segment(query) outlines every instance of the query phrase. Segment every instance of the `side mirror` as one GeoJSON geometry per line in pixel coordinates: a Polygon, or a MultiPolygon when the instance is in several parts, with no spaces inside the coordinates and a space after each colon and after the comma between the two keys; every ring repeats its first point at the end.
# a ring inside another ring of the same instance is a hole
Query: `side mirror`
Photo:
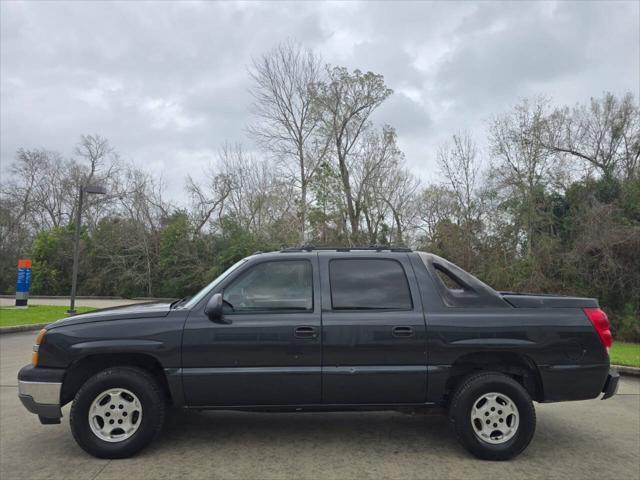
{"type": "Polygon", "coordinates": [[[215,293],[209,300],[206,306],[204,311],[210,320],[216,323],[226,324],[230,324],[231,322],[225,319],[223,313],[223,298],[221,293],[215,293]]]}

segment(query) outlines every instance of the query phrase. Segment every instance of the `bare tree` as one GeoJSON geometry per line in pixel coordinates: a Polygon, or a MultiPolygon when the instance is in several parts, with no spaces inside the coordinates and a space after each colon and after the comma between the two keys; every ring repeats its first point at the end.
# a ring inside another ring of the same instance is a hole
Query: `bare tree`
{"type": "Polygon", "coordinates": [[[249,133],[263,148],[271,153],[287,167],[286,171],[299,187],[300,195],[298,209],[300,243],[305,241],[306,218],[308,203],[307,199],[309,184],[319,163],[325,156],[328,146],[327,139],[318,135],[319,117],[313,113],[311,87],[321,79],[321,60],[311,51],[289,41],[280,45],[253,61],[250,75],[254,84],[251,90],[254,99],[253,110],[259,121],[248,127],[249,133]]]}
{"type": "Polygon", "coordinates": [[[121,258],[109,256],[110,263],[120,265],[122,271],[131,276],[141,271],[140,279],[134,279],[135,283],[140,283],[146,286],[147,295],[153,296],[153,273],[159,254],[160,233],[164,219],[169,217],[172,207],[163,197],[163,187],[162,179],[156,180],[149,174],[129,165],[124,174],[123,185],[118,197],[122,211],[132,223],[132,234],[126,243],[126,250],[132,253],[132,257],[141,259],[142,268],[136,268],[128,262],[123,262],[121,258]]]}
{"type": "Polygon", "coordinates": [[[454,134],[450,143],[444,144],[439,149],[437,158],[440,171],[456,198],[456,218],[464,233],[464,242],[465,250],[463,254],[464,265],[469,267],[473,253],[473,244],[480,213],[477,195],[478,181],[478,176],[480,169],[480,164],[477,154],[477,146],[468,132],[461,134],[454,134]]]}
{"type": "Polygon", "coordinates": [[[359,216],[356,204],[356,195],[352,190],[350,178],[349,160],[351,154],[362,134],[369,124],[368,120],[372,114],[393,91],[385,85],[383,76],[371,72],[363,73],[357,69],[351,73],[345,67],[327,67],[327,79],[319,82],[314,87],[314,110],[321,120],[324,134],[331,140],[337,160],[338,169],[344,193],[348,219],[350,224],[350,239],[352,243],[357,241],[359,230],[359,216]]]}
{"type": "Polygon", "coordinates": [[[360,230],[361,218],[364,214],[365,225],[368,233],[370,243],[377,243],[380,228],[387,218],[388,205],[385,200],[389,197],[386,181],[395,170],[402,155],[396,144],[396,138],[395,131],[390,127],[386,126],[379,132],[370,127],[366,129],[348,161],[349,179],[354,198],[354,207],[356,220],[360,230]]]}
{"type": "Polygon", "coordinates": [[[11,168],[11,178],[2,188],[4,194],[17,200],[20,206],[16,219],[24,220],[36,230],[46,229],[66,225],[73,217],[74,201],[73,180],[72,176],[75,166],[72,162],[63,159],[59,153],[45,150],[31,150],[19,149],[16,155],[16,160],[11,168]]]}
{"type": "Polygon", "coordinates": [[[95,225],[95,220],[107,214],[110,201],[119,195],[119,187],[121,162],[106,138],[95,136],[82,136],[76,150],[78,161],[66,159],[59,153],[43,149],[19,149],[16,154],[16,158],[11,167],[11,179],[2,185],[2,194],[18,200],[20,206],[16,218],[27,222],[36,231],[67,225],[72,222],[77,206],[77,197],[80,186],[92,182],[103,184],[111,194],[107,198],[96,196],[88,198],[86,205],[90,224],[95,225]]]}
{"type": "Polygon", "coordinates": [[[444,221],[452,221],[455,217],[457,200],[455,195],[449,188],[439,185],[429,185],[420,193],[416,203],[418,229],[424,232],[424,238],[422,243],[429,244],[434,241],[438,225],[444,221]]]}
{"type": "Polygon", "coordinates": [[[403,234],[405,227],[405,215],[404,211],[417,187],[417,179],[403,167],[404,157],[397,145],[395,130],[389,126],[384,126],[379,132],[370,127],[365,130],[349,161],[351,190],[354,194],[355,215],[360,229],[363,219],[369,243],[385,242],[390,239],[380,237],[382,229],[390,225],[395,229],[393,236],[396,243],[403,243],[403,234]]]}
{"type": "MultiPolygon", "coordinates": [[[[523,240],[526,246],[526,256],[531,257],[536,225],[544,214],[538,208],[538,198],[553,180],[554,160],[553,154],[545,145],[543,139],[547,133],[548,101],[539,97],[532,103],[526,100],[515,106],[511,112],[495,118],[490,127],[489,140],[494,160],[491,175],[495,188],[502,194],[506,204],[511,204],[515,223],[523,229],[523,240]]],[[[521,240],[517,235],[514,240],[519,244],[521,240]]]]}
{"type": "Polygon", "coordinates": [[[392,239],[392,243],[403,245],[408,243],[407,233],[415,224],[415,218],[416,212],[414,208],[416,199],[416,194],[420,185],[419,181],[407,168],[397,168],[386,179],[386,191],[389,193],[383,197],[391,212],[395,229],[395,234],[392,239]]]}
{"type": "Polygon", "coordinates": [[[1,190],[5,202],[10,200],[18,206],[14,208],[13,217],[17,223],[19,222],[32,212],[34,205],[38,201],[35,199],[41,178],[40,173],[48,163],[47,157],[48,153],[43,150],[32,150],[19,149],[16,154],[16,160],[12,165],[10,169],[10,177],[8,181],[2,183],[1,190]]]}
{"type": "Polygon", "coordinates": [[[200,234],[203,228],[211,219],[216,213],[219,221],[224,211],[224,204],[231,192],[232,184],[232,179],[225,173],[216,173],[216,169],[210,168],[205,175],[205,180],[206,184],[202,185],[194,180],[190,175],[187,176],[186,185],[186,189],[191,197],[195,225],[194,229],[196,234],[200,234]]]}
{"type": "Polygon", "coordinates": [[[105,137],[96,134],[92,135],[82,135],[74,151],[76,159],[72,164],[69,174],[71,181],[71,187],[75,193],[72,211],[73,216],[77,207],[77,197],[80,187],[89,184],[95,184],[103,186],[107,190],[107,195],[91,195],[86,197],[83,207],[83,213],[86,217],[87,224],[95,228],[98,220],[114,212],[115,200],[121,195],[121,191],[124,187],[121,183],[126,173],[123,169],[123,163],[115,149],[105,137]]]}
{"type": "Polygon", "coordinates": [[[619,174],[627,178],[632,178],[637,175],[640,155],[640,112],[632,94],[628,93],[620,99],[607,91],[601,99],[591,98],[589,105],[578,105],[571,110],[565,107],[556,110],[549,124],[552,128],[548,131],[547,137],[543,137],[545,146],[555,152],[566,154],[586,162],[607,177],[612,177],[619,174]]]}
{"type": "Polygon", "coordinates": [[[444,144],[439,149],[437,158],[440,171],[456,196],[461,210],[461,216],[464,221],[471,221],[476,202],[477,177],[480,170],[480,166],[477,154],[477,146],[469,133],[453,134],[451,143],[444,144]]]}
{"type": "Polygon", "coordinates": [[[86,181],[90,182],[98,172],[106,166],[107,170],[103,175],[108,176],[116,165],[112,160],[107,166],[108,159],[113,159],[116,155],[114,150],[107,139],[96,134],[97,135],[81,135],[80,140],[75,149],[75,153],[83,162],[88,163],[89,170],[86,176],[86,181]]]}
{"type": "Polygon", "coordinates": [[[200,232],[207,223],[212,223],[214,228],[221,232],[225,216],[233,220],[244,230],[260,234],[265,233],[271,225],[286,217],[295,230],[294,214],[295,210],[294,187],[284,179],[278,170],[272,164],[257,159],[246,153],[241,145],[225,144],[220,151],[217,161],[204,174],[205,182],[202,184],[189,177],[186,190],[191,195],[196,231],[200,232]]]}
{"type": "Polygon", "coordinates": [[[265,232],[268,226],[285,218],[289,219],[291,225],[295,226],[294,217],[295,207],[294,200],[295,196],[291,184],[285,180],[277,169],[273,165],[245,153],[239,145],[233,148],[227,148],[223,153],[220,159],[221,170],[231,179],[231,190],[226,204],[225,213],[231,216],[245,229],[255,232],[265,232]]]}

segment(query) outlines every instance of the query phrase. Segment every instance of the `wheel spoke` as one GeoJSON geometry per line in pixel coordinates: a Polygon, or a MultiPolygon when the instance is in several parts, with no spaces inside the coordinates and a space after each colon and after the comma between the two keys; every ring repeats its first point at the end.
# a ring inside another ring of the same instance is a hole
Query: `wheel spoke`
{"type": "Polygon", "coordinates": [[[138,397],[132,392],[128,390],[120,388],[113,388],[103,392],[95,398],[89,409],[89,422],[92,432],[99,438],[105,441],[112,442],[117,442],[125,440],[129,438],[137,431],[140,426],[142,417],[142,406],[138,397]]]}
{"type": "Polygon", "coordinates": [[[482,395],[473,403],[470,416],[474,431],[481,440],[493,444],[498,444],[503,443],[511,439],[517,431],[519,420],[519,413],[516,405],[509,397],[503,394],[494,392],[490,392],[482,395]]]}

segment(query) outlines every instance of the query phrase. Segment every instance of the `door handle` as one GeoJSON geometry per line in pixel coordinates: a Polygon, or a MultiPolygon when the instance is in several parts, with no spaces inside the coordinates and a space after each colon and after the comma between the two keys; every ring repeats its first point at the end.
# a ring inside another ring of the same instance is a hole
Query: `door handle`
{"type": "Polygon", "coordinates": [[[316,338],[317,336],[317,331],[315,327],[307,326],[299,326],[294,329],[294,336],[298,338],[316,338]]]}
{"type": "Polygon", "coordinates": [[[413,328],[408,326],[400,326],[396,327],[393,327],[392,331],[392,335],[395,337],[410,337],[414,336],[415,333],[413,328]]]}

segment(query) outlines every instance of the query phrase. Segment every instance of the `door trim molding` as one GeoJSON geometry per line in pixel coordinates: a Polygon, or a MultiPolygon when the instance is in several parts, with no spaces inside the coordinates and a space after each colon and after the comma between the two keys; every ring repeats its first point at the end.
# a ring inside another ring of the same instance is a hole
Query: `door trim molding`
{"type": "Polygon", "coordinates": [[[394,365],[390,366],[386,365],[362,366],[353,365],[351,366],[324,366],[322,370],[322,374],[339,375],[368,374],[386,374],[409,373],[422,372],[427,373],[428,369],[426,365],[394,365]]]}
{"type": "Polygon", "coordinates": [[[231,374],[235,375],[250,374],[252,375],[257,374],[293,374],[297,375],[302,374],[320,374],[323,369],[319,366],[316,367],[312,366],[285,366],[281,367],[191,367],[182,369],[183,376],[198,375],[224,375],[231,374]]]}

